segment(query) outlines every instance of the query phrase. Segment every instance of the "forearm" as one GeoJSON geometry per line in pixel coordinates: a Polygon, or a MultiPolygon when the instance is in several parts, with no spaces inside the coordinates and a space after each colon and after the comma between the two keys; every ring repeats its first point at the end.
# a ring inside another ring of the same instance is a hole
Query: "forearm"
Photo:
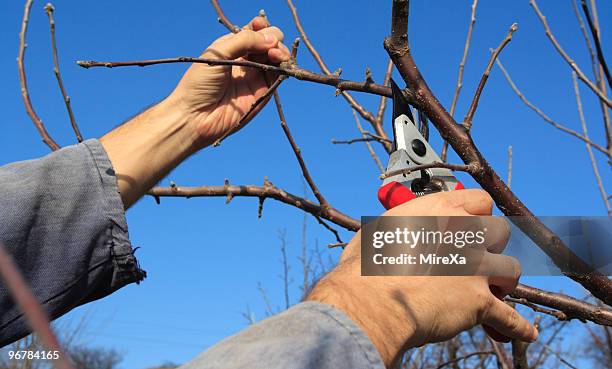
{"type": "Polygon", "coordinates": [[[207,350],[190,362],[181,367],[181,369],[236,369],[241,368],[264,369],[308,369],[312,368],[325,369],[350,369],[354,368],[375,369],[384,369],[378,353],[366,335],[342,312],[328,305],[314,302],[307,302],[299,304],[284,312],[254,324],[235,335],[226,339],[207,350]]]}
{"type": "Polygon", "coordinates": [[[344,313],[360,328],[364,335],[368,337],[378,352],[386,367],[391,368],[399,360],[415,330],[410,323],[410,317],[403,313],[401,307],[393,307],[402,302],[388,296],[386,292],[376,288],[377,283],[383,282],[382,278],[394,278],[392,277],[357,277],[373,283],[369,286],[360,288],[359,292],[351,288],[351,284],[355,281],[345,277],[346,270],[333,270],[330,274],[322,279],[312,290],[305,300],[327,304],[344,313]],[[387,301],[384,309],[380,309],[380,301],[387,301]]]}
{"type": "Polygon", "coordinates": [[[174,168],[189,156],[202,147],[202,137],[198,136],[195,125],[189,114],[169,97],[104,136],[100,140],[109,157],[117,176],[119,189],[125,208],[129,208],[134,203],[174,168]]]}
{"type": "MultiPolygon", "coordinates": [[[[75,307],[107,295],[127,284],[142,280],[145,274],[138,266],[129,240],[123,207],[110,163],[98,140],[88,140],[78,145],[67,147],[39,159],[19,162],[0,167],[0,239],[13,259],[37,298],[52,319],[59,317],[75,307]]],[[[0,347],[29,334],[29,327],[4,284],[0,282],[0,347]]]]}

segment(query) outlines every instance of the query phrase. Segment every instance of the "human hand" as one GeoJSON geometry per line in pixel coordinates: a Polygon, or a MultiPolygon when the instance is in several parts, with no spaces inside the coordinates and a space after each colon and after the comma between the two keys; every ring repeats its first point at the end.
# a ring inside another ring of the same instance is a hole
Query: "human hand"
{"type": "MultiPolygon", "coordinates": [[[[212,143],[237,126],[241,118],[258,98],[264,95],[268,88],[268,82],[272,83],[277,76],[272,73],[264,73],[259,69],[234,66],[212,66],[194,62],[187,71],[168,99],[172,105],[187,113],[198,135],[197,145],[201,148],[212,143]]],[[[263,63],[277,64],[290,59],[290,52],[282,43],[284,36],[281,30],[275,27],[271,27],[265,17],[257,16],[238,33],[225,35],[213,42],[200,57],[212,59],[247,60],[263,63]]]]}
{"type": "MultiPolygon", "coordinates": [[[[406,349],[429,343],[444,341],[478,324],[485,324],[493,338],[514,338],[526,341],[535,341],[538,331],[514,310],[499,299],[515,289],[520,273],[520,266],[516,260],[507,256],[493,254],[489,256],[490,265],[503,265],[512,275],[497,276],[493,270],[481,276],[409,276],[360,276],[361,236],[358,232],[345,249],[338,265],[314,287],[312,293],[305,299],[329,304],[344,312],[367,333],[388,367],[398,360],[406,349]]],[[[491,215],[493,202],[490,196],[482,190],[463,190],[433,194],[419,198],[390,210],[383,215],[390,216],[425,216],[442,215],[446,216],[491,215]]],[[[501,230],[496,237],[506,244],[509,234],[509,228],[505,222],[496,228],[501,230]]]]}

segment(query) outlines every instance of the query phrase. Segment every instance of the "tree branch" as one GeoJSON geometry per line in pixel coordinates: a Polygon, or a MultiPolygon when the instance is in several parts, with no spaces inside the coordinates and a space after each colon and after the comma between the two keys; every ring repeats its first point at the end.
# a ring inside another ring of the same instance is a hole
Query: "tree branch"
{"type": "Polygon", "coordinates": [[[449,169],[455,171],[460,171],[470,173],[475,173],[481,169],[476,164],[468,165],[452,164],[440,162],[434,162],[432,163],[412,166],[408,168],[400,169],[385,173],[380,176],[380,179],[385,179],[397,175],[403,174],[407,174],[422,170],[433,168],[444,168],[449,169]]]}
{"type": "Polygon", "coordinates": [[[558,123],[552,119],[536,106],[528,100],[518,88],[502,63],[499,57],[496,60],[496,64],[500,69],[512,89],[522,102],[526,105],[544,120],[552,126],[579,139],[601,152],[609,156],[609,152],[604,147],[593,142],[588,138],[573,130],[568,128],[563,125],[558,123]]]}
{"type": "MultiPolygon", "coordinates": [[[[605,190],[599,171],[596,160],[595,160],[592,149],[590,145],[586,145],[587,150],[592,167],[593,171],[600,194],[601,194],[604,205],[607,211],[608,215],[612,216],[612,208],[608,199],[606,190],[605,190]]],[[[572,72],[573,85],[576,98],[578,112],[584,136],[588,137],[587,127],[583,112],[582,105],[582,101],[580,95],[578,83],[575,72],[572,72]]]]}
{"type": "Polygon", "coordinates": [[[10,256],[6,251],[4,245],[0,242],[0,277],[4,282],[8,290],[23,313],[27,322],[32,330],[37,334],[46,349],[60,353],[56,363],[58,369],[72,369],[73,367],[69,361],[56,336],[52,330],[46,313],[36,298],[10,256]]]}
{"type": "MultiPolygon", "coordinates": [[[[383,125],[383,119],[387,103],[387,96],[381,96],[377,113],[376,117],[377,125],[381,126],[380,130],[384,130],[383,125]]],[[[383,86],[388,86],[390,81],[393,70],[394,65],[391,59],[389,59],[386,70],[383,82],[383,86]]]]}
{"type": "Polygon", "coordinates": [[[487,81],[495,61],[503,49],[511,40],[514,32],[518,29],[518,23],[513,23],[505,37],[500,44],[495,50],[492,54],[490,58],[486,68],[482,76],[470,106],[463,121],[463,125],[469,132],[472,126],[473,117],[477,108],[480,97],[487,81]]]}
{"type": "Polygon", "coordinates": [[[407,19],[401,19],[401,15],[408,15],[408,0],[393,0],[392,35],[385,40],[385,47],[401,75],[415,95],[419,106],[428,116],[441,134],[442,138],[446,139],[465,163],[479,165],[480,169],[470,174],[492,197],[500,210],[505,214],[512,217],[512,221],[547,254],[564,274],[578,282],[607,304],[612,306],[612,283],[608,278],[592,268],[575,255],[571,250],[567,248],[563,241],[534,216],[530,211],[505,184],[478,150],[465,128],[458,125],[454,119],[443,107],[428,86],[412,58],[407,40],[407,19]]]}
{"type": "MultiPolygon", "coordinates": [[[[456,105],[458,101],[459,95],[463,85],[462,82],[465,65],[467,58],[472,36],[473,30],[475,23],[476,19],[475,15],[478,2],[478,0],[474,0],[471,6],[471,12],[470,21],[466,38],[463,55],[459,65],[459,69],[456,86],[450,108],[450,114],[454,117],[456,105]]],[[[441,153],[441,157],[442,161],[446,162],[448,147],[448,142],[444,140],[443,147],[441,153]]]]}
{"type": "Polygon", "coordinates": [[[28,91],[26,74],[24,65],[25,53],[27,45],[26,42],[26,36],[30,12],[33,0],[27,0],[24,7],[24,13],[21,28],[19,35],[19,49],[17,61],[21,91],[22,96],[27,114],[33,122],[41,137],[43,142],[53,151],[58,150],[60,147],[50,136],[43,123],[33,108],[28,91]]]}
{"type": "Polygon", "coordinates": [[[516,299],[511,301],[525,305],[537,312],[543,313],[554,316],[559,320],[565,320],[578,319],[584,322],[588,320],[601,325],[612,326],[612,310],[587,303],[566,295],[546,291],[533,287],[528,286],[523,284],[519,284],[514,292],[510,294],[510,297],[516,299]],[[543,309],[537,305],[546,306],[558,310],[558,311],[543,309]]]}
{"type": "Polygon", "coordinates": [[[437,367],[437,369],[441,369],[449,365],[454,364],[460,361],[465,360],[471,357],[476,356],[480,356],[493,355],[496,353],[492,351],[479,351],[477,352],[473,352],[456,358],[445,362],[441,364],[437,367]]]}
{"type": "Polygon", "coordinates": [[[612,107],[612,102],[601,89],[600,89],[590,80],[586,76],[578,66],[574,60],[568,55],[555,38],[551,30],[545,17],[537,5],[536,0],[530,0],[530,4],[533,8],[544,27],[547,36],[555,48],[561,56],[577,74],[578,78],[580,78],[608,107],[612,107]]]}
{"type": "Polygon", "coordinates": [[[511,187],[513,171],[513,150],[512,146],[508,146],[508,168],[507,181],[507,185],[510,190],[511,187]]]}
{"type": "MultiPolygon", "coordinates": [[[[607,93],[605,83],[603,80],[603,68],[599,64],[591,42],[576,2],[578,0],[572,0],[572,6],[577,19],[587,47],[589,52],[593,73],[596,78],[597,84],[604,93],[607,93]]],[[[606,145],[608,149],[608,155],[612,157],[612,129],[610,119],[610,114],[608,108],[600,98],[599,103],[602,114],[606,138],[606,145]]],[[[599,35],[599,30],[598,23],[595,18],[594,26],[597,35],[599,35]]],[[[594,14],[596,14],[595,2],[591,2],[594,14]]]]}
{"type": "MultiPolygon", "coordinates": [[[[320,55],[314,47],[307,35],[302,25],[295,6],[291,0],[286,0],[291,12],[294,22],[299,33],[309,51],[319,66],[322,72],[329,76],[335,75],[327,66],[320,55]]],[[[345,88],[340,90],[342,95],[349,104],[355,110],[365,119],[371,124],[377,134],[383,137],[388,138],[382,126],[377,123],[377,119],[351,96],[347,91],[352,89],[345,88]]],[[[391,144],[384,144],[385,149],[390,153],[392,150],[391,144]]],[[[390,93],[384,95],[388,97],[392,97],[390,93]]]]}
{"type": "Polygon", "coordinates": [[[495,355],[497,359],[498,367],[501,369],[513,369],[511,365],[510,361],[506,355],[505,349],[502,343],[495,341],[488,335],[487,338],[491,344],[495,355]]]}
{"type": "MultiPolygon", "coordinates": [[[[229,60],[205,58],[183,57],[133,61],[115,62],[83,61],[77,61],[78,65],[84,68],[103,67],[110,68],[134,66],[142,67],[159,64],[180,63],[201,63],[211,65],[229,65],[260,69],[266,72],[274,72],[280,75],[286,75],[301,80],[332,86],[341,91],[349,90],[369,93],[384,96],[391,97],[391,89],[386,86],[365,82],[359,82],[342,79],[335,75],[324,75],[315,73],[301,68],[290,63],[283,63],[279,66],[260,63],[247,60],[229,60]]],[[[412,97],[409,93],[406,97],[410,100],[412,97]]]]}
{"type": "MultiPolygon", "coordinates": [[[[368,137],[368,133],[364,131],[364,130],[360,122],[357,114],[354,109],[352,110],[356,125],[358,129],[362,135],[362,139],[365,144],[368,151],[382,174],[385,170],[384,167],[369,141],[369,140],[373,140],[380,142],[385,139],[381,137],[374,137],[370,133],[370,137],[368,137]]],[[[385,97],[381,97],[381,105],[384,104],[382,100],[385,97]]],[[[348,141],[346,143],[350,144],[352,142],[348,141]]],[[[334,143],[339,143],[338,141],[334,143]]]]}
{"type": "Polygon", "coordinates": [[[349,145],[354,143],[361,142],[367,143],[372,142],[381,142],[381,139],[376,137],[368,136],[366,131],[362,131],[364,132],[361,132],[364,137],[352,138],[354,139],[340,140],[332,139],[331,143],[334,144],[345,144],[349,145]]]}
{"type": "Polygon", "coordinates": [[[450,110],[450,114],[454,116],[456,106],[460,92],[463,86],[462,82],[465,65],[467,58],[471,41],[473,31],[476,20],[475,16],[478,0],[474,0],[471,6],[471,13],[469,26],[464,47],[463,55],[461,61],[459,65],[459,69],[456,86],[451,104],[450,110]]]}
{"type": "Polygon", "coordinates": [[[237,33],[240,31],[240,27],[237,26],[232,23],[229,20],[225,15],[220,6],[217,0],[211,0],[211,3],[213,7],[218,15],[218,21],[233,33],[237,33]]]}
{"type": "Polygon", "coordinates": [[[329,221],[348,230],[357,231],[360,227],[360,222],[332,207],[324,207],[306,199],[287,192],[275,186],[265,178],[264,186],[244,185],[239,186],[227,184],[222,186],[178,187],[180,186],[162,187],[155,187],[147,193],[158,201],[162,197],[184,197],[188,198],[197,197],[226,197],[230,198],[237,197],[245,197],[268,198],[276,200],[292,206],[329,221]]]}
{"type": "Polygon", "coordinates": [[[288,77],[285,76],[279,76],[274,82],[273,84],[268,87],[267,91],[252,104],[247,112],[243,114],[241,118],[234,128],[226,132],[212,144],[215,148],[220,145],[222,141],[226,139],[229,136],[238,131],[262,109],[269,100],[272,95],[276,94],[276,90],[281,83],[288,77]]]}
{"type": "Polygon", "coordinates": [[[297,145],[293,136],[287,124],[278,93],[275,91],[274,96],[275,104],[282,128],[285,135],[290,144],[301,169],[303,176],[322,208],[330,207],[328,202],[320,192],[311,175],[305,163],[301,153],[301,149],[297,145]]]}
{"type": "Polygon", "coordinates": [[[585,0],[581,0],[581,5],[591,32],[594,41],[598,59],[608,83],[608,86],[612,88],[611,76],[603,53],[600,41],[599,30],[595,26],[592,19],[588,6],[585,0]]]}
{"type": "Polygon", "coordinates": [[[44,9],[48,16],[50,29],[52,50],[54,67],[54,73],[68,113],[70,122],[78,142],[82,142],[83,138],[77,124],[72,110],[70,97],[67,95],[60,72],[56,42],[55,31],[55,23],[53,13],[55,9],[51,3],[47,3],[44,8],[44,9]]]}

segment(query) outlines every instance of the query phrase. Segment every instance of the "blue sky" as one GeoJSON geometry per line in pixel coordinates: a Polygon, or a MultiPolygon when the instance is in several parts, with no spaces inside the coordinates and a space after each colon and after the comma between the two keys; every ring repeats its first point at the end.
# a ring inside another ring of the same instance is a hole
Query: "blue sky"
{"type": "MultiPolygon", "coordinates": [[[[68,314],[66,322],[88,313],[89,327],[82,337],[89,344],[114,347],[125,354],[125,368],[141,368],[168,360],[182,363],[222,338],[246,326],[241,314],[248,304],[258,319],[265,316],[265,307],[256,288],[259,281],[267,289],[274,306],[282,306],[282,287],[278,231],[286,228],[293,276],[292,301],[299,297],[299,251],[303,214],[295,209],[268,200],[262,219],[257,219],[257,200],[237,198],[226,206],[223,199],[162,199],[161,205],[146,197],[130,210],[127,215],[133,244],[142,248],[136,253],[149,276],[140,286],[128,286],[112,296],[68,314]]],[[[61,1],[54,4],[62,73],[82,132],[88,138],[100,136],[146,106],[165,97],[187,66],[169,65],[139,68],[85,70],[75,65],[75,60],[126,60],[198,55],[211,41],[225,33],[208,1],[112,1],[96,2],[61,1]]],[[[500,175],[506,173],[508,144],[514,147],[513,190],[538,215],[605,215],[583,144],[550,127],[526,108],[512,92],[498,69],[494,68],[475,117],[473,135],[480,149],[500,175]]],[[[380,182],[375,165],[362,145],[339,146],[330,144],[331,140],[358,136],[349,106],[328,87],[288,79],[280,89],[288,122],[321,190],[334,206],[355,217],[379,214],[382,210],[375,197],[380,182]]],[[[550,116],[576,130],[580,130],[570,70],[552,48],[527,0],[519,1],[481,1],[457,112],[458,120],[463,117],[489,56],[488,48],[496,47],[514,21],[520,26],[501,58],[523,93],[550,116]]],[[[176,169],[163,183],[173,180],[180,185],[221,185],[226,177],[234,184],[261,184],[264,176],[291,193],[302,194],[304,190],[299,168],[283,135],[273,108],[269,105],[251,125],[216,148],[208,148],[176,169]]],[[[344,78],[361,80],[368,65],[377,81],[382,81],[387,58],[381,42],[389,30],[390,2],[360,0],[317,2],[295,1],[308,34],[331,69],[342,67],[344,78]]],[[[471,0],[413,1],[410,22],[410,37],[414,56],[430,86],[445,105],[450,105],[467,29],[471,0]]],[[[37,157],[48,153],[23,109],[15,64],[23,1],[4,1],[1,6],[0,98],[5,125],[0,140],[0,164],[37,157]]],[[[48,25],[42,2],[37,1],[32,8],[26,62],[32,102],[53,136],[63,145],[75,143],[52,70],[48,25]]],[[[590,61],[571,8],[571,1],[541,1],[540,6],[560,42],[590,77],[590,61]]],[[[283,29],[289,41],[298,35],[284,1],[239,1],[221,1],[227,15],[236,23],[245,24],[263,7],[273,23],[283,29]]],[[[600,108],[590,92],[581,85],[589,131],[595,141],[604,144],[600,108]]],[[[560,278],[525,279],[526,283],[583,295],[581,288],[560,278]]],[[[307,236],[310,247],[324,246],[333,241],[332,235],[309,218],[307,236]]],[[[318,72],[318,68],[304,46],[297,55],[300,66],[318,72]]],[[[354,94],[370,111],[377,107],[378,97],[354,94]]],[[[610,185],[611,173],[597,152],[604,183],[610,185]]],[[[600,19],[610,19],[612,7],[599,6],[600,19]]],[[[604,28],[604,51],[612,46],[604,28]]],[[[472,179],[459,175],[466,186],[474,186],[472,179]]],[[[440,147],[439,139],[434,135],[433,146],[440,147]]]]}

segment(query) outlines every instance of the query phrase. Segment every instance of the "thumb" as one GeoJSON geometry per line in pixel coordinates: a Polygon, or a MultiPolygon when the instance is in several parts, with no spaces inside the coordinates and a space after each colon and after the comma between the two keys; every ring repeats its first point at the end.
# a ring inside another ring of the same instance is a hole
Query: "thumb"
{"type": "Polygon", "coordinates": [[[282,33],[277,27],[271,27],[258,31],[254,31],[246,29],[234,34],[223,37],[214,42],[205,53],[218,58],[230,59],[235,59],[246,55],[250,53],[265,53],[270,49],[276,47],[282,38],[282,33]]]}

